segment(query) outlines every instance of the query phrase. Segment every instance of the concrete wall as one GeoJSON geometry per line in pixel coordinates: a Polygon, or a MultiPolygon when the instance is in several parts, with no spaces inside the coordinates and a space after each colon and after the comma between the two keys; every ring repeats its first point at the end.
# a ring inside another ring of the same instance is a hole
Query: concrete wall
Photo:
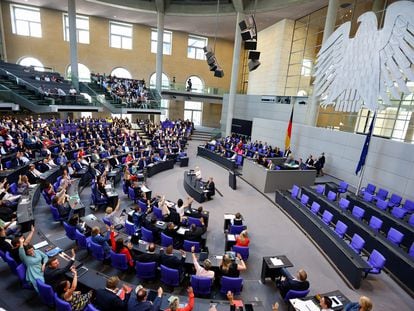
{"type": "MultiPolygon", "coordinates": [[[[322,128],[311,127],[294,122],[292,132],[291,144],[293,153],[296,158],[301,157],[305,160],[309,154],[319,156],[321,152],[325,152],[326,158],[325,172],[347,182],[353,186],[357,186],[359,179],[355,174],[355,169],[359,160],[365,136],[351,133],[330,130],[322,128]]],[[[414,199],[414,156],[414,145],[373,137],[371,142],[364,177],[362,183],[363,187],[368,183],[372,183],[393,193],[401,195],[406,199],[414,199]]],[[[258,118],[253,118],[252,140],[261,140],[283,148],[287,124],[287,120],[281,121],[258,118]]]]}

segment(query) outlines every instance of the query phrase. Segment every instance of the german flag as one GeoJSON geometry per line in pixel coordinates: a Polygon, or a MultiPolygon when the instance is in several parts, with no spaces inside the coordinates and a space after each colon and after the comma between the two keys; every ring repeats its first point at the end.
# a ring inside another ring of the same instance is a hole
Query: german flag
{"type": "Polygon", "coordinates": [[[294,109],[294,105],[293,103],[289,122],[288,125],[285,140],[285,152],[288,149],[290,149],[291,136],[292,130],[293,117],[294,109]]]}

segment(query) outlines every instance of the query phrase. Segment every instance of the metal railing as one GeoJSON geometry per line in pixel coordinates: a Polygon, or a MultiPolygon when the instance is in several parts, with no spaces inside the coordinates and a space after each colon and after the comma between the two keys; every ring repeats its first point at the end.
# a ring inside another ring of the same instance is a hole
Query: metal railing
{"type": "MultiPolygon", "coordinates": [[[[205,86],[205,87],[201,88],[193,85],[190,91],[185,83],[171,83],[168,85],[169,86],[165,85],[162,86],[162,90],[168,91],[183,92],[187,92],[200,94],[213,95],[221,96],[228,92],[228,90],[223,88],[205,86]]],[[[155,88],[155,86],[151,84],[150,89],[155,88]]]]}

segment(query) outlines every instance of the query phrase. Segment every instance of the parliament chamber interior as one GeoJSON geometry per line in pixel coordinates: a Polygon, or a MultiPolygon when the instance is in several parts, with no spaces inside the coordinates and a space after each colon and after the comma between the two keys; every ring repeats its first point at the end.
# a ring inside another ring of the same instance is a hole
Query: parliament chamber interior
{"type": "Polygon", "coordinates": [[[0,3],[0,310],[123,310],[127,311],[316,310],[334,311],[412,310],[414,301],[414,98],[414,1],[379,0],[135,0],[13,0],[0,3]]]}

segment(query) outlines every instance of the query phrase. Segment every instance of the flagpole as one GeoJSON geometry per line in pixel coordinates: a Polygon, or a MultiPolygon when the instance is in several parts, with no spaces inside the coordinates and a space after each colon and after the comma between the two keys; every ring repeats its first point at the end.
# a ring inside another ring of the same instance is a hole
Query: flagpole
{"type": "MultiPolygon", "coordinates": [[[[357,186],[356,195],[358,195],[360,191],[362,183],[363,178],[364,176],[365,168],[366,164],[365,163],[362,167],[360,175],[360,178],[357,186]]],[[[371,133],[370,132],[371,138],[373,133],[373,132],[375,128],[376,117],[376,113],[374,113],[373,119],[372,121],[373,125],[373,129],[371,133]]],[[[367,155],[368,157],[368,153],[370,144],[369,143],[367,150],[367,155]]]]}

